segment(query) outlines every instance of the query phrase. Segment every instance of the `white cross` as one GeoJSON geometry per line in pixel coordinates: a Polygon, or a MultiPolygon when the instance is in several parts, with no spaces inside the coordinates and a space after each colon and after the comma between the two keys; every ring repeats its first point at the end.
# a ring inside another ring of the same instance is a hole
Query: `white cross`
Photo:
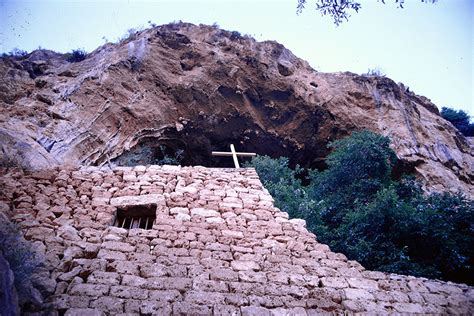
{"type": "Polygon", "coordinates": [[[247,157],[251,157],[256,156],[256,153],[250,153],[236,152],[233,144],[230,145],[231,152],[217,152],[213,151],[212,154],[214,156],[232,156],[234,161],[235,167],[236,168],[240,168],[240,167],[237,156],[247,157]]]}

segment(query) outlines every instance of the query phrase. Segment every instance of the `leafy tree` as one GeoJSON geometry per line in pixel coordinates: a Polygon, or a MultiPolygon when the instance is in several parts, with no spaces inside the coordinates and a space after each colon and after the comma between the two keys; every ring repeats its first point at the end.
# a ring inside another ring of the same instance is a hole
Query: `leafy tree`
{"type": "Polygon", "coordinates": [[[467,113],[462,110],[457,111],[451,108],[443,107],[440,113],[442,117],[452,123],[463,135],[468,136],[474,136],[474,123],[470,123],[471,118],[467,113]]]}
{"type": "MultiPolygon", "coordinates": [[[[328,15],[333,18],[335,24],[337,25],[341,24],[345,19],[347,22],[350,15],[349,11],[354,11],[357,13],[362,7],[361,3],[356,0],[315,0],[316,11],[317,9],[323,16],[328,15]]],[[[297,12],[301,13],[308,1],[306,0],[298,0],[297,5],[297,12]]],[[[403,8],[405,0],[394,0],[395,3],[397,3],[399,8],[403,8]]],[[[434,3],[438,0],[421,0],[421,2],[429,2],[434,3]]],[[[385,0],[381,0],[379,1],[385,4],[385,0]]]]}
{"type": "Polygon", "coordinates": [[[333,142],[329,146],[334,149],[327,159],[328,168],[321,172],[309,170],[310,184],[304,187],[299,179],[304,170],[297,166],[295,170],[290,169],[287,158],[272,159],[266,156],[254,158],[250,164],[255,167],[263,182],[274,198],[276,206],[289,213],[291,217],[304,218],[308,225],[308,229],[315,233],[320,241],[329,245],[335,251],[344,253],[351,259],[357,260],[367,268],[376,270],[436,278],[474,284],[474,201],[462,195],[447,193],[426,195],[422,190],[420,185],[413,177],[407,176],[398,181],[392,180],[392,170],[396,162],[396,155],[390,147],[390,139],[368,131],[355,132],[349,137],[333,142]]]}
{"type": "Polygon", "coordinates": [[[391,181],[391,171],[397,159],[396,155],[390,147],[390,139],[369,131],[353,132],[351,136],[334,142],[328,146],[335,149],[327,158],[328,169],[321,173],[310,171],[312,182],[310,189],[315,199],[319,200],[320,214],[330,228],[341,222],[345,209],[353,207],[359,203],[368,203],[377,192],[391,181]]]}

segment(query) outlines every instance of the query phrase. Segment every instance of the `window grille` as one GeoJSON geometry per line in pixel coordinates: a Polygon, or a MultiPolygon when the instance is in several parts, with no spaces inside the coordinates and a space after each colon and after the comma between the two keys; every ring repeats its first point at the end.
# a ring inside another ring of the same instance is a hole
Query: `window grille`
{"type": "Polygon", "coordinates": [[[113,225],[114,226],[127,229],[139,228],[144,229],[152,229],[154,222],[156,218],[156,214],[157,204],[147,204],[145,205],[130,205],[119,207],[117,210],[115,219],[113,225]]]}

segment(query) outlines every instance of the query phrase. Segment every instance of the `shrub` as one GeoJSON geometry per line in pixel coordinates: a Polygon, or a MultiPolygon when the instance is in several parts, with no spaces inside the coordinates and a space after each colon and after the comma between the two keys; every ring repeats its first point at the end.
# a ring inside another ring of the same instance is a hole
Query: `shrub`
{"type": "Polygon", "coordinates": [[[369,68],[366,74],[368,76],[384,77],[386,76],[381,69],[376,67],[377,68],[369,68]]]}
{"type": "Polygon", "coordinates": [[[33,250],[31,246],[23,237],[16,226],[7,220],[2,216],[0,219],[0,250],[3,254],[5,258],[9,263],[11,269],[14,275],[14,284],[17,291],[20,303],[34,302],[36,300],[32,297],[31,286],[31,278],[34,272],[43,265],[43,259],[33,250]]]}
{"type": "Polygon", "coordinates": [[[75,49],[68,53],[67,56],[66,60],[70,62],[79,62],[85,60],[87,57],[87,52],[83,49],[75,49]]]}
{"type": "Polygon", "coordinates": [[[19,48],[14,48],[14,49],[7,53],[4,53],[0,56],[4,58],[8,57],[19,58],[21,58],[20,59],[28,55],[28,53],[26,51],[18,49],[19,48]]]}
{"type": "Polygon", "coordinates": [[[467,113],[462,110],[457,111],[451,108],[443,107],[440,113],[442,117],[452,123],[463,135],[468,136],[474,136],[474,123],[470,123],[471,118],[467,113]]]}

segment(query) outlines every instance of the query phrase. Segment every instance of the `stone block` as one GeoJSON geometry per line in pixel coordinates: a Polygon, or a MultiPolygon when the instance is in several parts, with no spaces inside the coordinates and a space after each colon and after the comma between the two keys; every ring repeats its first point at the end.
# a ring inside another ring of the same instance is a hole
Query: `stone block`
{"type": "Polygon", "coordinates": [[[176,302],[172,304],[172,314],[177,315],[211,315],[212,313],[212,308],[209,306],[202,305],[192,304],[185,302],[176,302]]]}
{"type": "Polygon", "coordinates": [[[216,225],[224,224],[225,222],[225,220],[223,218],[219,217],[208,217],[204,220],[208,223],[211,224],[218,224],[216,225]]]}
{"type": "Polygon", "coordinates": [[[257,262],[251,261],[237,260],[235,260],[231,262],[231,267],[236,271],[248,270],[252,270],[256,271],[260,270],[260,266],[257,262]]]}
{"type": "Polygon", "coordinates": [[[223,281],[210,280],[206,280],[198,279],[198,278],[193,281],[193,289],[197,291],[212,292],[228,292],[229,290],[227,284],[223,281]]]}
{"type": "Polygon", "coordinates": [[[220,213],[214,210],[202,208],[193,208],[189,211],[191,211],[191,216],[195,216],[210,217],[220,217],[220,213]]]}
{"type": "Polygon", "coordinates": [[[103,312],[98,310],[99,309],[81,308],[71,308],[67,310],[64,315],[67,316],[101,316],[105,315],[103,312]]]}
{"type": "Polygon", "coordinates": [[[72,286],[68,292],[68,294],[75,295],[79,295],[77,296],[84,295],[89,296],[100,297],[106,295],[109,291],[109,286],[105,285],[95,284],[76,284],[72,286]]]}
{"type": "Polygon", "coordinates": [[[210,271],[210,277],[212,280],[231,281],[238,281],[239,275],[238,277],[238,273],[231,269],[225,268],[215,268],[210,271]]]}
{"type": "Polygon", "coordinates": [[[373,300],[375,299],[373,295],[366,290],[364,289],[360,289],[346,288],[343,290],[344,294],[344,295],[347,300],[358,300],[362,301],[369,300],[373,300]]]}
{"type": "Polygon", "coordinates": [[[92,308],[94,308],[101,311],[106,311],[113,314],[122,313],[123,311],[124,300],[119,298],[111,297],[101,297],[99,298],[91,301],[90,306],[92,308]]]}
{"type": "Polygon", "coordinates": [[[212,292],[208,292],[197,290],[191,290],[193,291],[189,291],[185,294],[184,301],[191,304],[208,305],[220,304],[224,304],[225,298],[227,296],[223,293],[212,292]]]}
{"type": "Polygon", "coordinates": [[[446,306],[448,303],[446,296],[440,294],[422,293],[422,295],[427,303],[428,303],[440,306],[446,306]]]}
{"type": "Polygon", "coordinates": [[[268,309],[263,307],[255,306],[243,306],[239,309],[241,309],[241,312],[242,316],[252,316],[256,315],[263,316],[270,316],[272,315],[271,310],[268,309]]]}
{"type": "Polygon", "coordinates": [[[120,284],[125,286],[140,287],[144,286],[146,283],[146,279],[140,277],[135,275],[122,275],[122,279],[120,284]]]}
{"type": "Polygon", "coordinates": [[[231,230],[225,229],[224,229],[220,232],[222,232],[222,236],[227,237],[236,238],[241,239],[239,238],[244,238],[244,234],[240,231],[231,230]]]}
{"type": "Polygon", "coordinates": [[[214,315],[219,316],[239,316],[241,315],[240,308],[235,306],[229,305],[215,304],[213,310],[214,315]]]}
{"type": "Polygon", "coordinates": [[[149,293],[149,299],[153,300],[157,300],[169,302],[173,302],[181,299],[181,295],[179,291],[175,290],[150,290],[149,293]]]}
{"type": "Polygon", "coordinates": [[[163,205],[164,203],[164,199],[163,195],[159,194],[148,194],[146,195],[136,195],[116,197],[110,199],[110,205],[113,206],[139,205],[154,204],[163,205]]]}
{"type": "Polygon", "coordinates": [[[367,279],[355,278],[348,278],[347,280],[350,286],[351,287],[355,288],[359,288],[373,290],[378,290],[378,285],[377,281],[367,279]]]}
{"type": "Polygon", "coordinates": [[[109,250],[105,249],[101,249],[97,255],[97,258],[109,260],[112,260],[125,261],[127,257],[126,258],[126,254],[122,253],[123,252],[109,250]]]}
{"type": "Polygon", "coordinates": [[[147,299],[149,300],[142,301],[139,307],[140,313],[142,315],[171,315],[172,313],[172,308],[171,304],[167,303],[167,302],[160,299],[161,300],[151,300],[147,299]]]}
{"type": "Polygon", "coordinates": [[[147,299],[148,295],[148,291],[144,289],[128,286],[124,286],[118,285],[120,286],[112,286],[110,290],[110,295],[114,297],[129,299],[138,299],[142,300],[147,299]]]}
{"type": "Polygon", "coordinates": [[[263,272],[257,272],[250,270],[245,270],[243,271],[239,271],[238,275],[240,280],[245,282],[258,283],[265,283],[267,282],[267,278],[265,273],[263,272]]]}
{"type": "Polygon", "coordinates": [[[184,221],[189,221],[191,220],[191,216],[187,214],[181,213],[179,213],[175,215],[175,219],[181,221],[186,222],[184,221]]]}
{"type": "Polygon", "coordinates": [[[152,290],[156,289],[163,290],[175,290],[184,291],[190,289],[192,286],[192,279],[188,278],[170,277],[157,277],[153,278],[149,278],[144,286],[146,288],[152,290]]]}
{"type": "Polygon", "coordinates": [[[88,277],[87,282],[93,284],[118,285],[120,282],[120,277],[118,273],[114,272],[95,271],[88,277]]]}
{"type": "Polygon", "coordinates": [[[393,307],[397,312],[404,313],[408,313],[412,314],[419,313],[423,313],[424,311],[423,306],[419,304],[409,303],[395,303],[394,302],[393,307]]]}
{"type": "Polygon", "coordinates": [[[105,241],[107,242],[103,242],[101,247],[105,249],[122,252],[131,252],[135,251],[135,247],[127,243],[115,241],[105,241]]]}
{"type": "Polygon", "coordinates": [[[408,303],[410,301],[408,295],[401,291],[397,291],[393,290],[395,291],[390,291],[390,295],[392,296],[393,301],[398,302],[408,303]]]}
{"type": "Polygon", "coordinates": [[[351,312],[358,313],[366,311],[362,303],[358,301],[350,300],[344,300],[342,303],[343,308],[351,312]]]}
{"type": "Polygon", "coordinates": [[[146,264],[142,265],[140,271],[140,275],[145,278],[161,277],[166,275],[167,273],[167,269],[165,265],[158,263],[155,263],[151,264],[146,264]]]}
{"type": "Polygon", "coordinates": [[[111,271],[117,272],[123,274],[138,275],[139,273],[139,265],[141,265],[137,262],[123,261],[117,260],[107,264],[108,270],[111,271]]]}
{"type": "Polygon", "coordinates": [[[346,279],[341,277],[322,277],[320,280],[321,284],[325,287],[340,288],[348,288],[349,286],[346,279]]]}

